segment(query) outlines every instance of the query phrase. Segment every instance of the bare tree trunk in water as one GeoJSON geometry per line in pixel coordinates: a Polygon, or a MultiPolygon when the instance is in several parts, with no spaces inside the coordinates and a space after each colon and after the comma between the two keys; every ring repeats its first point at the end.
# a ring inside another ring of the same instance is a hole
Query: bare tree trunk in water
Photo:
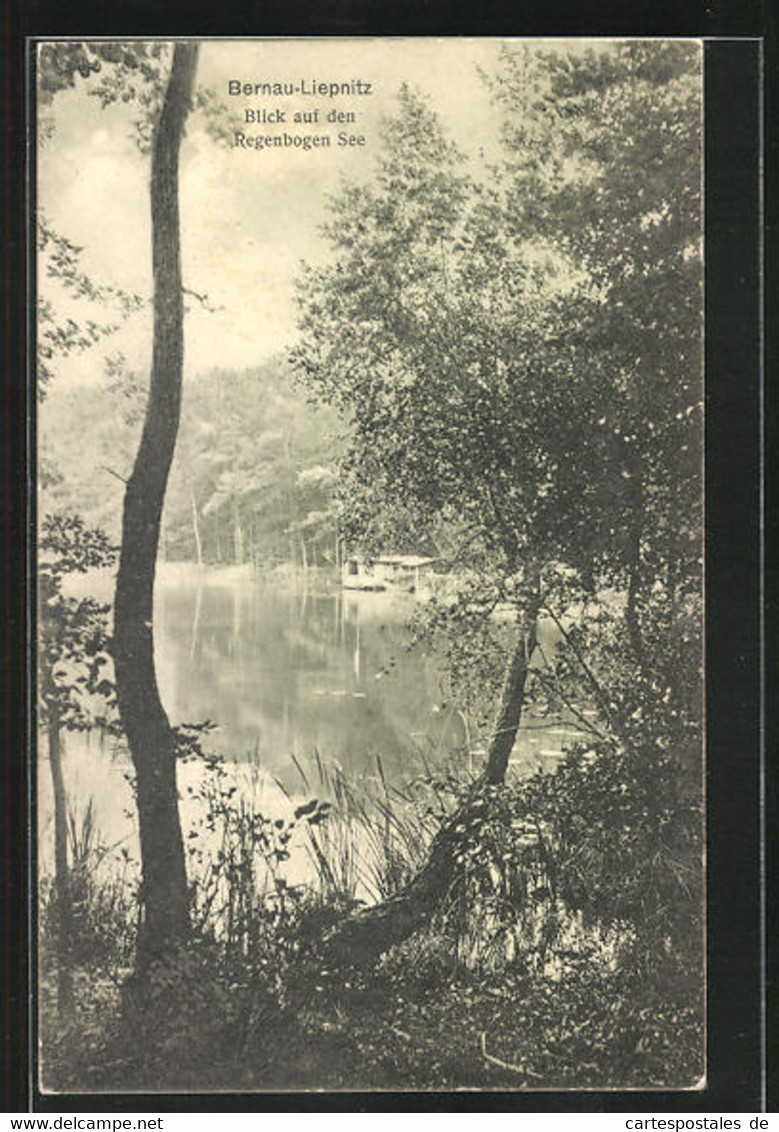
{"type": "Polygon", "coordinates": [[[529,663],[536,646],[538,612],[540,601],[537,584],[523,619],[515,649],[508,664],[494,731],[484,775],[433,839],[426,863],[417,875],[394,896],[378,905],[364,909],[335,927],[325,938],[323,948],[326,960],[353,965],[366,965],[428,923],[445,899],[458,875],[457,859],[473,819],[483,815],[485,806],[489,804],[489,790],[503,783],[521,719],[529,663]]]}
{"type": "Polygon", "coordinates": [[[176,740],[160,698],[154,664],[153,595],[162,511],[179,424],[183,359],[183,301],[180,256],[178,178],[180,146],[192,96],[198,47],[190,43],[175,45],[170,76],[154,139],[152,159],[151,194],[154,294],[154,338],[150,388],[143,431],[135,464],[125,492],[121,550],[115,598],[114,654],[119,712],[135,767],[142,864],[144,917],[138,945],[138,970],[166,954],[171,945],[188,937],[190,926],[187,880],[176,783],[176,740]]]}
{"type": "Polygon", "coordinates": [[[73,934],[73,907],[68,860],[67,835],[67,799],[63,775],[59,710],[55,702],[51,700],[47,701],[49,761],[53,788],[55,851],[55,872],[58,942],[57,966],[58,972],[57,1005],[60,1014],[70,1013],[73,1000],[72,975],[70,963],[70,952],[73,934]]]}

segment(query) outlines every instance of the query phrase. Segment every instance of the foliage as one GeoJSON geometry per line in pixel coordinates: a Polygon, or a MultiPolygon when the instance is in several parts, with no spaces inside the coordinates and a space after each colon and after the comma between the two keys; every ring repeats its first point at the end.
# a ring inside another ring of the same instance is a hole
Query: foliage
{"type": "MultiPolygon", "coordinates": [[[[80,79],[85,81],[93,75],[102,73],[106,64],[113,65],[125,79],[133,75],[143,83],[159,82],[161,62],[164,58],[166,45],[160,43],[126,42],[72,42],[41,43],[38,56],[38,75],[42,101],[49,103],[57,93],[75,86],[80,79]]],[[[124,92],[128,101],[136,97],[137,92],[133,84],[127,84],[124,92]]],[[[102,100],[108,96],[100,85],[89,90],[102,100]]]]}
{"type": "Polygon", "coordinates": [[[137,864],[125,846],[107,844],[98,827],[93,800],[91,798],[78,819],[71,810],[69,814],[70,884],[72,914],[69,939],[62,942],[58,938],[61,926],[57,911],[56,887],[48,877],[42,877],[39,892],[40,923],[44,960],[63,953],[62,944],[66,946],[69,962],[76,967],[89,968],[119,984],[123,973],[131,969],[137,923],[139,874],[137,864]]]}
{"type": "Polygon", "coordinates": [[[302,344],[293,352],[293,363],[316,393],[334,402],[348,417],[353,428],[344,465],[344,494],[351,500],[346,532],[372,546],[394,537],[398,501],[422,535],[434,533],[436,524],[448,519],[460,525],[500,580],[519,569],[519,557],[538,552],[539,501],[549,474],[544,441],[554,393],[564,375],[544,365],[544,383],[529,384],[534,344],[550,334],[555,315],[538,302],[537,282],[524,261],[501,243],[493,228],[500,205],[496,194],[457,172],[461,159],[419,99],[404,89],[397,118],[384,126],[384,148],[373,185],[348,187],[332,204],[332,219],[327,229],[336,260],[331,266],[305,272],[300,283],[302,344]]]}
{"type": "MultiPolygon", "coordinates": [[[[78,1009],[73,1025],[83,1041],[66,1043],[47,1023],[43,1037],[46,1082],[127,1087],[342,1087],[583,1086],[690,1086],[700,1077],[701,1001],[684,913],[696,910],[695,894],[672,898],[679,916],[653,929],[639,898],[647,876],[665,868],[641,837],[623,858],[601,840],[641,816],[631,794],[611,789],[626,767],[603,764],[584,774],[579,757],[553,775],[487,793],[478,828],[463,831],[464,885],[454,892],[445,913],[369,971],[326,970],[316,960],[316,941],[351,906],[348,898],[328,886],[338,864],[287,885],[283,872],[313,834],[322,853],[342,852],[343,839],[322,837],[331,825],[352,838],[351,859],[366,861],[364,827],[353,818],[372,813],[376,837],[414,846],[421,820],[428,823],[427,837],[455,806],[463,785],[449,776],[422,776],[394,796],[391,820],[355,784],[340,780],[334,768],[313,768],[317,787],[340,792],[330,807],[314,797],[291,804],[284,819],[264,812],[259,793],[238,798],[226,766],[217,762],[204,774],[202,824],[192,825],[193,897],[202,913],[197,940],[156,966],[144,1000],[128,985],[121,1010],[116,989],[125,977],[131,925],[106,910],[124,907],[113,894],[120,878],[100,870],[100,837],[81,829],[93,894],[83,905],[75,979],[78,1009]],[[573,868],[589,882],[590,917],[574,909],[587,901],[551,896],[549,876],[559,877],[573,868]],[[205,907],[209,884],[221,877],[221,895],[205,907]],[[601,860],[580,859],[588,843],[601,860]],[[628,885],[639,899],[628,906],[623,898],[628,885]],[[214,851],[226,833],[230,852],[214,851]],[[205,839],[207,822],[213,822],[216,839],[205,839]],[[523,946],[511,948],[509,927],[523,946]]],[[[57,922],[43,914],[44,957],[57,922]]],[[[123,880],[132,905],[135,872],[123,880]]]]}
{"type": "MultiPolygon", "coordinates": [[[[261,774],[251,763],[247,782],[215,759],[199,785],[200,815],[188,834],[196,923],[234,955],[253,961],[270,950],[294,978],[305,949],[314,948],[326,925],[351,907],[391,897],[421,867],[435,832],[455,814],[464,814],[452,831],[458,845],[448,894],[432,928],[452,949],[450,961],[474,970],[544,972],[567,956],[599,946],[611,955],[609,962],[657,970],[673,954],[695,971],[700,949],[701,867],[700,805],[698,799],[685,800],[679,765],[668,755],[652,764],[652,751],[620,753],[613,745],[579,744],[554,772],[510,781],[506,789],[482,784],[477,792],[460,778],[439,774],[422,774],[390,792],[349,781],[338,768],[315,761],[317,797],[280,813],[261,801],[261,774]],[[309,868],[302,869],[301,853],[309,855],[309,868]]],[[[312,783],[301,767],[301,784],[309,791],[312,783]]]]}
{"type": "Polygon", "coordinates": [[[445,599],[431,601],[416,619],[419,639],[444,645],[454,696],[464,708],[497,693],[508,641],[491,620],[501,608],[526,616],[538,586],[551,619],[575,628],[561,647],[545,648],[525,691],[529,701],[579,720],[585,732],[622,742],[627,718],[653,719],[669,700],[693,714],[685,749],[694,749],[700,609],[700,335],[699,60],[688,45],[624,44],[583,53],[506,47],[493,90],[504,115],[505,163],[485,176],[470,175],[421,100],[404,88],[396,117],[384,124],[384,146],[371,183],[347,186],[331,204],[332,265],[305,271],[300,281],[301,339],[292,363],[312,390],[334,403],[351,423],[349,446],[341,465],[341,493],[349,499],[346,533],[370,549],[414,536],[444,550],[439,562],[456,570],[459,584],[445,599]]]}
{"type": "Polygon", "coordinates": [[[78,515],[52,514],[44,517],[38,543],[40,704],[45,720],[53,706],[56,710],[59,724],[69,729],[83,729],[94,725],[98,719],[107,722],[106,709],[110,712],[115,700],[112,680],[105,674],[109,664],[107,626],[109,607],[88,596],[78,598],[67,594],[64,585],[69,576],[108,566],[115,561],[115,549],[101,530],[88,527],[78,515]]]}
{"type": "Polygon", "coordinates": [[[99,321],[92,317],[77,319],[74,304],[98,305],[114,310],[114,317],[125,319],[143,307],[144,301],[140,296],[128,293],[112,285],[96,283],[80,266],[82,249],[52,227],[44,216],[39,216],[37,230],[37,246],[39,270],[39,298],[37,304],[37,356],[36,377],[38,397],[43,401],[56,370],[57,362],[73,353],[88,351],[102,339],[116,332],[119,323],[99,321]]]}
{"type": "MultiPolygon", "coordinates": [[[[701,504],[701,427],[702,401],[701,84],[700,49],[694,44],[633,42],[570,54],[564,49],[541,52],[506,49],[493,89],[504,114],[510,220],[514,230],[563,256],[585,285],[578,288],[567,340],[585,368],[590,397],[589,444],[597,453],[599,472],[585,486],[592,506],[584,514],[589,553],[612,580],[624,582],[627,571],[636,569],[642,589],[660,577],[673,589],[676,575],[699,587],[701,504]]],[[[573,447],[569,474],[579,472],[573,447]]]]}
{"type": "Polygon", "coordinates": [[[87,95],[98,99],[103,108],[118,102],[133,104],[136,139],[141,150],[148,151],[155,122],[159,114],[165,82],[170,63],[170,45],[159,42],[122,42],[72,41],[41,44],[38,51],[37,68],[39,99],[43,107],[50,107],[56,95],[77,88],[84,82],[87,95]]]}
{"type": "Polygon", "coordinates": [[[256,959],[258,950],[267,946],[267,939],[273,937],[280,952],[289,943],[290,927],[296,918],[301,894],[299,888],[289,883],[284,874],[284,864],[290,860],[290,846],[300,817],[315,822],[323,820],[328,807],[319,808],[316,802],[307,809],[288,818],[266,816],[259,808],[255,794],[240,792],[220,760],[211,760],[210,770],[199,786],[197,795],[202,805],[202,813],[188,833],[189,872],[192,877],[193,920],[198,932],[215,937],[230,955],[256,959]]]}
{"type": "Polygon", "coordinates": [[[206,540],[212,545],[206,552],[213,560],[214,529],[224,529],[227,543],[221,554],[238,564],[256,557],[286,557],[297,552],[286,548],[293,530],[311,528],[315,538],[318,515],[327,511],[329,492],[328,475],[312,476],[310,472],[326,463],[329,445],[327,416],[310,411],[292,395],[283,367],[278,361],[244,374],[215,373],[201,383],[192,398],[196,424],[188,425],[195,447],[191,464],[199,477],[198,492],[206,540]]]}
{"type": "Polygon", "coordinates": [[[491,725],[490,706],[498,694],[505,670],[506,658],[512,646],[512,617],[507,625],[507,619],[496,617],[503,591],[499,585],[488,586],[484,577],[473,571],[460,571],[441,594],[434,593],[414,610],[411,623],[414,647],[421,647],[443,659],[443,676],[448,695],[441,707],[448,707],[449,699],[475,723],[480,739],[487,734],[491,725]]]}
{"type": "Polygon", "coordinates": [[[581,911],[589,922],[632,925],[646,962],[658,964],[669,947],[700,960],[702,891],[702,849],[700,799],[685,799],[678,766],[667,756],[654,757],[651,751],[620,753],[609,746],[580,746],[571,752],[553,775],[538,775],[518,789],[509,805],[535,823],[548,875],[550,894],[560,899],[570,911],[581,911]]]}

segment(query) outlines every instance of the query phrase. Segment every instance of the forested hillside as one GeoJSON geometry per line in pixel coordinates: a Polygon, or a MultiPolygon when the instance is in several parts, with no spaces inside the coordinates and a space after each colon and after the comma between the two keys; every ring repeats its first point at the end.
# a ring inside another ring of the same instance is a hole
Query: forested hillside
{"type": "MultiPolygon", "coordinates": [[[[180,432],[164,512],[161,548],[163,560],[221,565],[334,564],[336,525],[334,505],[335,468],[343,429],[332,410],[312,406],[301,389],[294,384],[282,358],[243,372],[215,371],[201,373],[185,384],[180,432]]],[[[124,480],[130,473],[140,433],[145,403],[145,384],[138,374],[128,372],[121,359],[115,359],[98,379],[66,390],[53,385],[39,411],[42,509],[75,511],[118,541],[124,480]]]]}

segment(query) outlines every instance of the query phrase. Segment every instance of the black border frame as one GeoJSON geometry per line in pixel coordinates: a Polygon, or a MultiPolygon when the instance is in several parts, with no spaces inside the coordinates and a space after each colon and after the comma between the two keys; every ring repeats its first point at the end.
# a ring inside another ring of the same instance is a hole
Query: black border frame
{"type": "MultiPolygon", "coordinates": [[[[568,0],[531,0],[523,6],[486,0],[475,13],[465,0],[360,4],[358,0],[325,0],[319,5],[277,0],[258,7],[200,9],[135,0],[119,9],[90,0],[74,0],[67,8],[53,0],[35,0],[22,11],[21,0],[4,0],[3,352],[5,375],[2,397],[2,555],[4,615],[2,802],[0,829],[0,931],[3,944],[1,1090],[4,1112],[208,1111],[545,1111],[720,1112],[772,1110],[764,1092],[761,1046],[761,771],[755,752],[762,750],[761,659],[761,486],[763,409],[760,167],[762,42],[765,33],[758,0],[732,1],[727,11],[706,11],[704,2],[611,3],[572,12],[568,0]],[[27,747],[30,722],[27,671],[30,646],[30,438],[35,405],[25,378],[28,272],[25,168],[25,37],[112,35],[165,37],[267,35],[670,35],[751,37],[707,42],[705,52],[706,128],[707,580],[709,1051],[708,1088],[699,1092],[540,1092],[41,1095],[32,1083],[35,1031],[30,1029],[28,886],[32,880],[23,846],[29,845],[27,747]]],[[[773,141],[765,154],[770,163],[777,154],[773,141]]],[[[767,422],[776,424],[770,403],[767,422]]]]}

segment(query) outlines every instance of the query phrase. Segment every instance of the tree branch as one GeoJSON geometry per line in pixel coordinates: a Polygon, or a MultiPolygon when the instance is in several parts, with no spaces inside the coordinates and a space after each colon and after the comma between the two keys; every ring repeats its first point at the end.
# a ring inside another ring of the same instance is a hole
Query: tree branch
{"type": "MultiPolygon", "coordinates": [[[[563,703],[579,722],[578,729],[584,733],[588,733],[604,742],[608,742],[608,736],[604,734],[587,720],[584,716],[571,702],[564,692],[560,688],[559,681],[555,680],[553,690],[563,703]]],[[[549,688],[552,686],[552,681],[537,669],[534,669],[534,676],[549,688]]],[[[553,672],[552,666],[541,644],[537,643],[537,650],[541,655],[547,668],[553,672]]]]}
{"type": "Polygon", "coordinates": [[[123,483],[127,485],[128,480],[115,471],[108,467],[101,464],[101,470],[105,471],[119,480],[123,483]]]}
{"type": "Polygon", "coordinates": [[[616,710],[610,705],[601,685],[589,667],[578,647],[562,626],[559,620],[550,607],[546,604],[545,609],[554,622],[567,644],[569,644],[595,692],[598,701],[605,715],[607,724],[623,745],[634,754],[638,754],[636,747],[624,733],[624,729],[615,716],[616,710]]]}
{"type": "Polygon", "coordinates": [[[486,1030],[480,1034],[480,1043],[481,1053],[484,1059],[489,1063],[504,1070],[526,1076],[538,1079],[542,1079],[542,1075],[524,1066],[508,1062],[494,1056],[488,1053],[486,1047],[486,1030]]]}
{"type": "Polygon", "coordinates": [[[201,305],[205,309],[212,313],[216,313],[220,309],[225,309],[223,308],[218,308],[210,305],[208,294],[201,294],[191,289],[182,286],[182,293],[190,296],[196,299],[201,305]]]}

